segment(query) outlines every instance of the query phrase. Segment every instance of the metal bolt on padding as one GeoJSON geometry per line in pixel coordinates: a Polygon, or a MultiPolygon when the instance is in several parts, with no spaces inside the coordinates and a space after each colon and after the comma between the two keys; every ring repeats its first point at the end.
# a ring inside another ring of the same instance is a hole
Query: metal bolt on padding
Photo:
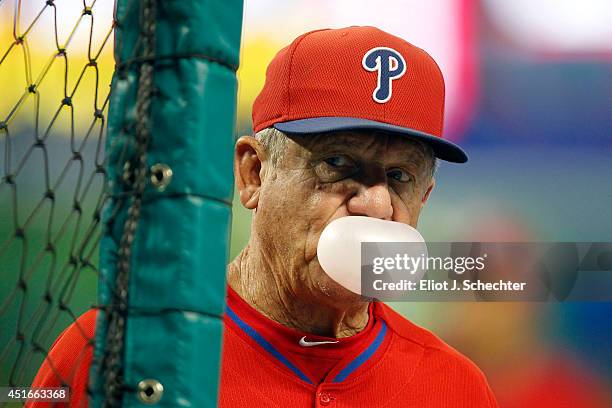
{"type": "Polygon", "coordinates": [[[172,180],[173,172],[171,168],[167,165],[162,163],[158,163],[150,167],[151,176],[150,179],[153,186],[160,192],[164,191],[171,181],[172,180]]]}
{"type": "Polygon", "coordinates": [[[143,403],[150,405],[157,403],[161,398],[163,394],[164,390],[163,385],[158,381],[154,379],[144,379],[138,383],[138,399],[143,403]]]}

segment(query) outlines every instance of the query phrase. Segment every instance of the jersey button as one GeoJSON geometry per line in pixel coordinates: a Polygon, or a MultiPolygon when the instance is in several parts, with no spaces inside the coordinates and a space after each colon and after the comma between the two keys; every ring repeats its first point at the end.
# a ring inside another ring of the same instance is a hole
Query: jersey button
{"type": "Polygon", "coordinates": [[[319,396],[319,400],[321,405],[326,406],[330,404],[334,398],[333,397],[333,396],[325,392],[321,392],[319,396]]]}

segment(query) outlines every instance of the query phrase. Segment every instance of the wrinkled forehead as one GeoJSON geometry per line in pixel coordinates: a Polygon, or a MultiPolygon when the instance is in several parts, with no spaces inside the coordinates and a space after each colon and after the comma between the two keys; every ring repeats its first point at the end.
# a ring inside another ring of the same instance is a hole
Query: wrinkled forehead
{"type": "Polygon", "coordinates": [[[413,160],[417,158],[426,159],[432,154],[430,148],[422,142],[405,136],[392,133],[373,131],[341,131],[309,135],[288,135],[288,137],[304,149],[310,152],[320,154],[331,153],[362,154],[375,156],[380,159],[398,160],[405,159],[413,160]]]}

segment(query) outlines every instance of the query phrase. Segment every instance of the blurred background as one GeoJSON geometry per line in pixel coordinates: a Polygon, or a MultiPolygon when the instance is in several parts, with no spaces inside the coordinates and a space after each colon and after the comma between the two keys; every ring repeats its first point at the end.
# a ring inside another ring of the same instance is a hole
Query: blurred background
{"type": "MultiPolygon", "coordinates": [[[[352,25],[374,25],[427,50],[440,64],[447,86],[445,135],[467,149],[471,160],[465,165],[441,164],[436,187],[421,218],[419,230],[428,241],[612,241],[612,3],[608,0],[431,0],[387,0],[383,3],[370,0],[246,0],[239,80],[237,136],[251,133],[251,105],[265,80],[265,68],[276,52],[302,33],[316,28],[337,28],[352,25]]],[[[429,329],[476,362],[489,379],[502,407],[553,407],[612,408],[612,303],[474,303],[399,303],[391,305],[417,324],[429,329]]],[[[70,159],[65,140],[82,140],[87,132],[96,103],[102,107],[113,68],[112,36],[98,58],[97,76],[87,70],[71,111],[63,108],[48,139],[50,163],[45,171],[40,157],[27,161],[19,181],[19,203],[36,205],[46,174],[56,178],[70,159]]],[[[40,107],[23,105],[10,122],[12,150],[25,152],[33,139],[33,111],[40,111],[40,123],[49,123],[64,94],[64,83],[70,88],[77,84],[81,67],[66,74],[60,62],[47,73],[46,90],[40,90],[40,107]]],[[[75,34],[68,49],[71,66],[86,66],[88,45],[99,48],[112,21],[112,1],[98,0],[75,34]]],[[[29,84],[22,51],[12,53],[0,66],[0,120],[4,120],[29,84]]],[[[53,13],[44,12],[28,37],[33,77],[41,71],[55,47],[53,13]]],[[[86,268],[72,271],[75,287],[67,300],[71,313],[78,315],[95,303],[96,272],[86,268]]],[[[44,280],[31,276],[32,287],[14,296],[28,296],[28,307],[7,309],[13,320],[1,320],[7,327],[0,328],[0,346],[15,336],[19,314],[35,313],[44,295],[44,280]]],[[[0,253],[0,301],[15,292],[22,261],[23,246],[0,253]]],[[[250,214],[235,200],[230,256],[234,257],[249,239],[250,214]]],[[[0,0],[0,56],[14,43],[14,2],[0,0]]],[[[14,232],[14,208],[12,196],[0,187],[0,245],[14,232]]],[[[77,21],[83,8],[80,1],[67,0],[56,8],[65,12],[60,21],[77,21]]],[[[72,318],[62,312],[40,342],[47,345],[72,318]]],[[[22,4],[23,27],[35,18],[45,2],[29,1],[22,4]]],[[[47,217],[31,223],[30,247],[35,246],[47,229],[47,217]]],[[[67,39],[73,26],[60,23],[59,39],[67,39]]],[[[94,163],[95,142],[90,150],[84,149],[85,163],[94,163]]],[[[24,382],[38,366],[34,358],[22,375],[24,382]]],[[[0,384],[10,375],[8,366],[1,366],[0,384]]],[[[0,149],[6,149],[6,137],[0,130],[0,149]]],[[[0,155],[1,169],[8,163],[3,150],[0,155]]],[[[71,253],[69,238],[64,245],[66,253],[71,253]]],[[[69,193],[63,203],[70,208],[69,193]]],[[[6,353],[16,357],[18,349],[6,353]]]]}

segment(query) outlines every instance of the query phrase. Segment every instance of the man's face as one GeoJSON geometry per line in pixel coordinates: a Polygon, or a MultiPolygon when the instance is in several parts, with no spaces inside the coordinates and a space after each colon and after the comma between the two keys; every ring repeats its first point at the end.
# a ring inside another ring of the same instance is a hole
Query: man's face
{"type": "Polygon", "coordinates": [[[356,215],[372,217],[404,223],[415,227],[422,207],[433,185],[431,174],[433,161],[421,145],[405,138],[383,134],[360,134],[347,132],[304,137],[291,137],[281,158],[274,165],[268,160],[262,164],[260,190],[253,222],[253,233],[257,235],[261,253],[276,271],[281,271],[295,294],[306,291],[319,297],[318,301],[354,300],[355,296],[331,280],[322,270],[317,260],[317,244],[324,227],[336,218],[356,215]]]}

